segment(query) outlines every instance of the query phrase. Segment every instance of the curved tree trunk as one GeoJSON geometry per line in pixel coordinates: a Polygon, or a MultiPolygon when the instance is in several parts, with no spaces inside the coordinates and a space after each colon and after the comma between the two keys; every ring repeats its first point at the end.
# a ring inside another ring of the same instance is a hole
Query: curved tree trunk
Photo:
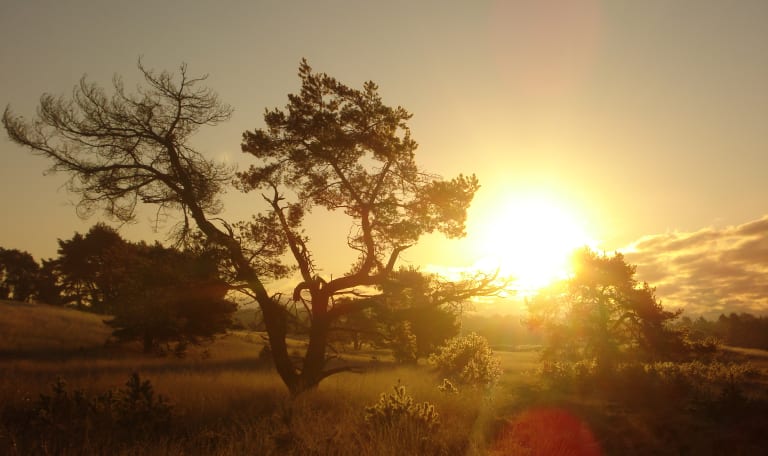
{"type": "Polygon", "coordinates": [[[300,389],[299,393],[307,390],[316,388],[322,379],[325,377],[324,372],[326,361],[326,351],[330,326],[330,322],[326,315],[322,315],[314,318],[310,329],[308,345],[304,360],[303,369],[301,373],[300,389]]]}

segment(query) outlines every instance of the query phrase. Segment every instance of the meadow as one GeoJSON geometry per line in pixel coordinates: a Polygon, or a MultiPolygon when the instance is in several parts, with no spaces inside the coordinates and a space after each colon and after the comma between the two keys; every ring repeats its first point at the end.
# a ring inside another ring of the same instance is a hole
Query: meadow
{"type": "MultiPolygon", "coordinates": [[[[111,346],[104,343],[109,334],[100,317],[78,311],[31,304],[2,302],[0,325],[0,453],[12,455],[41,454],[200,454],[223,455],[257,454],[364,455],[441,454],[449,455],[522,454],[758,454],[767,447],[768,411],[765,386],[768,382],[768,355],[760,350],[725,350],[700,364],[646,366],[645,370],[627,369],[611,379],[597,378],[584,369],[541,365],[537,351],[496,351],[505,373],[493,388],[459,388],[458,393],[439,390],[440,380],[426,363],[406,367],[396,365],[384,351],[341,352],[342,359],[366,366],[364,373],[344,373],[327,378],[318,389],[291,400],[276,374],[258,356],[264,341],[258,332],[233,331],[205,347],[193,347],[184,358],[143,356],[139,346],[111,346]],[[398,423],[376,427],[366,420],[366,410],[400,384],[416,403],[432,403],[439,420],[428,428],[398,423]],[[139,382],[128,382],[136,372],[139,382]]],[[[293,349],[300,352],[304,342],[295,339],[293,349]]]]}

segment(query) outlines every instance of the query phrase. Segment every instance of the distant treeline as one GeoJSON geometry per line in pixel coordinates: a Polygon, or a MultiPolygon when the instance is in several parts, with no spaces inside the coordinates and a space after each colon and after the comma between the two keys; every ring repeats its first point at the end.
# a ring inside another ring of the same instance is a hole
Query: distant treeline
{"type": "MultiPolygon", "coordinates": [[[[685,329],[690,339],[694,341],[703,341],[707,339],[715,339],[725,345],[768,350],[768,316],[757,316],[747,313],[731,313],[728,315],[722,314],[717,319],[709,320],[702,317],[695,319],[683,316],[677,324],[678,329],[685,329]]],[[[494,348],[503,349],[519,349],[526,346],[543,344],[543,339],[541,334],[528,328],[525,322],[525,317],[518,315],[496,315],[464,314],[461,320],[461,328],[463,333],[476,332],[486,337],[494,348]]]]}
{"type": "Polygon", "coordinates": [[[520,315],[500,315],[496,314],[488,315],[473,313],[464,313],[461,319],[461,333],[468,333],[475,332],[487,338],[493,348],[501,350],[518,350],[526,347],[540,345],[544,342],[542,334],[531,330],[526,323],[525,317],[520,315]]]}
{"type": "Polygon", "coordinates": [[[728,315],[722,314],[715,320],[708,320],[701,317],[694,320],[684,316],[681,320],[680,325],[688,330],[689,337],[694,340],[703,340],[707,338],[715,338],[727,345],[750,348],[768,349],[768,316],[757,316],[747,313],[732,313],[728,315]]]}
{"type": "Polygon", "coordinates": [[[236,304],[226,298],[230,287],[221,274],[222,257],[217,250],[195,239],[183,249],[154,244],[128,242],[107,225],[97,224],[84,235],[77,233],[69,240],[59,240],[58,256],[38,264],[29,252],[0,247],[0,299],[20,301],[35,301],[52,305],[69,306],[107,316],[105,323],[114,329],[113,336],[119,341],[141,341],[146,352],[166,351],[170,342],[177,344],[175,350],[182,352],[187,344],[207,340],[229,328],[236,304]]]}

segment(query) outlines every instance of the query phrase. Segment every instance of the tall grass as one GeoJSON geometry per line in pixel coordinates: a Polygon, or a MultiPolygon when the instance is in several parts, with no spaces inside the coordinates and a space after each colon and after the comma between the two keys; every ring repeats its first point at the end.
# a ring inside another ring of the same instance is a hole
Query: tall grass
{"type": "MultiPolygon", "coordinates": [[[[381,455],[422,454],[423,445],[428,444],[429,454],[483,454],[488,411],[492,406],[486,391],[472,390],[449,396],[437,390],[437,379],[422,368],[402,368],[361,374],[342,374],[331,378],[317,390],[292,400],[287,395],[277,376],[271,372],[225,370],[206,372],[157,371],[150,375],[155,391],[170,398],[174,413],[174,425],[159,438],[143,441],[123,442],[110,435],[92,436],[81,447],[102,452],[106,444],[114,454],[266,454],[298,454],[381,455]],[[365,408],[376,402],[381,392],[389,390],[398,383],[407,386],[409,392],[416,400],[433,403],[441,418],[440,425],[426,442],[408,441],[402,433],[382,433],[365,422],[365,408]]],[[[3,380],[5,404],[22,406],[37,397],[32,391],[45,392],[48,388],[43,376],[24,377],[22,389],[18,389],[24,373],[19,371],[14,382],[3,380]],[[10,392],[11,383],[15,383],[17,390],[10,392]]],[[[68,383],[73,390],[85,386],[92,395],[120,386],[126,380],[115,372],[97,377],[89,375],[68,377],[68,383]]],[[[0,453],[13,454],[13,448],[0,448],[0,453]]]]}
{"type": "MultiPolygon", "coordinates": [[[[555,382],[542,376],[537,352],[497,352],[504,373],[494,389],[459,387],[459,394],[440,391],[441,379],[427,366],[396,367],[381,351],[340,353],[347,361],[370,366],[364,374],[344,373],[326,379],[317,389],[292,400],[275,372],[259,365],[258,354],[264,342],[259,334],[240,331],[218,339],[212,346],[193,347],[185,359],[144,357],[139,347],[103,347],[108,334],[99,317],[69,310],[30,305],[0,303],[8,318],[0,318],[0,328],[14,328],[4,336],[0,360],[0,454],[102,454],[133,455],[200,454],[209,455],[427,455],[586,454],[595,450],[607,454],[758,454],[767,447],[768,373],[757,354],[749,353],[752,368],[728,364],[744,362],[741,358],[719,359],[709,364],[650,365],[637,370],[626,369],[611,379],[591,377],[588,371],[570,369],[559,372],[555,382]],[[81,433],[82,438],[56,447],[45,435],[19,431],[10,418],[10,411],[33,409],[41,394],[51,394],[51,384],[62,375],[71,391],[80,390],[92,400],[105,392],[119,390],[134,371],[151,382],[155,392],[168,398],[173,414],[168,428],[146,437],[132,435],[130,440],[116,430],[95,426],[100,433],[81,433]],[[440,423],[425,436],[407,427],[389,431],[366,422],[366,410],[396,385],[403,385],[415,402],[433,404],[440,423]],[[745,393],[743,400],[718,393],[736,380],[745,393]],[[694,396],[690,385],[703,385],[694,396]]],[[[291,341],[291,351],[302,352],[305,342],[291,341]]]]}
{"type": "Polygon", "coordinates": [[[104,317],[71,309],[44,305],[0,300],[0,311],[3,315],[0,319],[0,355],[23,354],[28,357],[37,355],[42,357],[59,356],[64,353],[82,354],[89,350],[102,347],[112,331],[103,322],[104,317]]]}

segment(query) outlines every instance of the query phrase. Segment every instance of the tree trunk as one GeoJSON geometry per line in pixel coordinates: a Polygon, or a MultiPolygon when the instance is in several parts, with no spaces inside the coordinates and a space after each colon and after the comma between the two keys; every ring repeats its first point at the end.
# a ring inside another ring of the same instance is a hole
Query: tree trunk
{"type": "Polygon", "coordinates": [[[307,350],[304,359],[303,369],[301,375],[299,389],[296,394],[316,388],[324,377],[323,375],[326,362],[326,351],[330,326],[330,322],[326,315],[319,315],[314,317],[311,325],[307,350]]]}
{"type": "Polygon", "coordinates": [[[262,298],[257,300],[262,311],[264,322],[269,340],[272,357],[276,369],[283,382],[288,388],[292,395],[298,394],[297,390],[299,382],[299,376],[289,356],[286,342],[287,330],[287,324],[285,310],[266,295],[267,302],[263,301],[264,298],[257,291],[257,296],[262,298]]]}

